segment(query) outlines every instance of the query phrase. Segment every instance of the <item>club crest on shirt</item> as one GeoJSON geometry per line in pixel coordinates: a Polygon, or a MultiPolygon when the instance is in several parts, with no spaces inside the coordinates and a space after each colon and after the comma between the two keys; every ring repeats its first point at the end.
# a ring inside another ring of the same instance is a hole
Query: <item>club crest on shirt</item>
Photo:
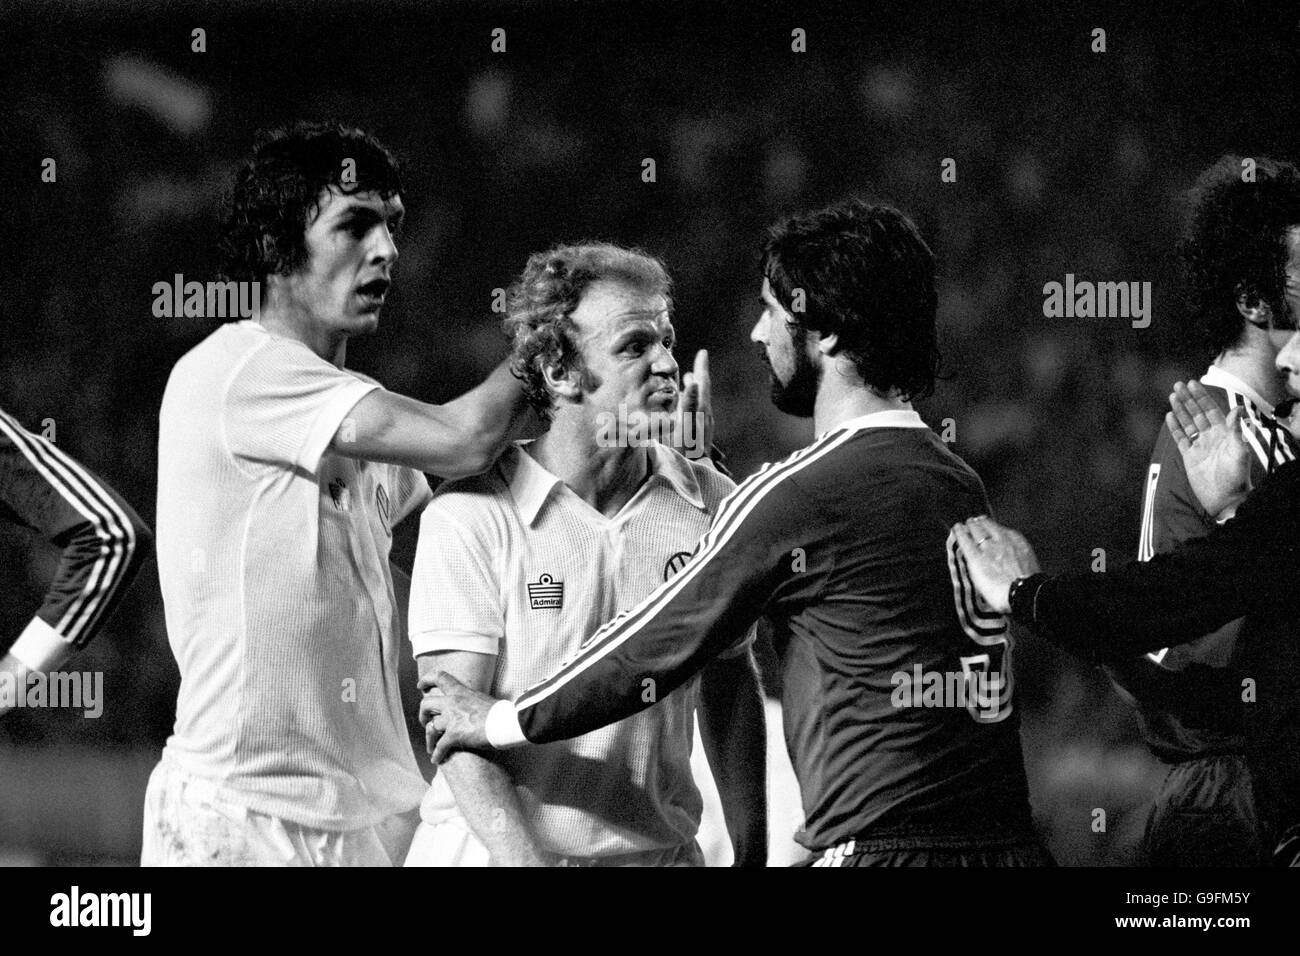
{"type": "Polygon", "coordinates": [[[528,582],[529,601],[531,609],[558,609],[562,607],[564,586],[563,581],[555,581],[552,575],[543,573],[537,582],[528,582]]]}
{"type": "Polygon", "coordinates": [[[335,478],[329,482],[328,489],[333,503],[337,510],[346,512],[350,510],[350,491],[346,483],[340,478],[335,478]]]}
{"type": "Polygon", "coordinates": [[[664,581],[668,580],[683,568],[693,555],[693,552],[680,551],[673,554],[668,560],[664,567],[663,574],[664,581]]]}

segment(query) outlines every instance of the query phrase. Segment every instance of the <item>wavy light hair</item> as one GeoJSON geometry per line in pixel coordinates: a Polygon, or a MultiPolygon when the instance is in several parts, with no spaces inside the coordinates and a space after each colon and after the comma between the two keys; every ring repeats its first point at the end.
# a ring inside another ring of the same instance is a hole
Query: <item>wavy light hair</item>
{"type": "Polygon", "coordinates": [[[588,288],[599,282],[613,282],[643,293],[663,296],[671,309],[671,281],[661,260],[638,249],[629,249],[607,243],[592,242],[557,246],[545,252],[533,254],[507,292],[507,314],[502,328],[512,344],[512,371],[523,383],[530,405],[549,419],[554,411],[554,396],[546,384],[545,369],[583,370],[582,357],[571,316],[588,288]]]}

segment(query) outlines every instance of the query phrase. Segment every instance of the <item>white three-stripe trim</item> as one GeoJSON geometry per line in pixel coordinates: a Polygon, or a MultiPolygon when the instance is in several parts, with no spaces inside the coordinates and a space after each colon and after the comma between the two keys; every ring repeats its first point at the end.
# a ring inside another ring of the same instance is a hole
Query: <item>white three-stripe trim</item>
{"type": "Polygon", "coordinates": [[[77,463],[43,438],[29,433],[7,414],[0,412],[0,432],[7,436],[47,483],[79,513],[90,522],[101,542],[100,553],[81,591],[54,627],[61,635],[75,646],[81,646],[92,633],[98,619],[121,583],[127,566],[136,546],[135,531],[130,520],[109,494],[77,463]]]}
{"type": "Polygon", "coordinates": [[[702,540],[699,551],[669,583],[647,597],[638,605],[608,623],[589,639],[590,650],[569,664],[544,687],[520,697],[516,702],[516,710],[522,710],[542,701],[619,647],[643,628],[715,557],[761,500],[783,480],[806,468],[854,437],[858,431],[847,429],[832,432],[778,464],[768,465],[739,485],[721,504],[711,527],[702,540]],[[622,634],[602,645],[601,641],[618,629],[629,616],[639,617],[622,634]]]}

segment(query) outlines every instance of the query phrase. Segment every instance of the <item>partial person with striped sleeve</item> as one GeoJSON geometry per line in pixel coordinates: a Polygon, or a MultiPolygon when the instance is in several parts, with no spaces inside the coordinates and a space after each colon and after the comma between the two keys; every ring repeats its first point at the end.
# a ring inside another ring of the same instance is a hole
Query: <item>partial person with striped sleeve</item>
{"type": "Polygon", "coordinates": [[[739,640],[761,615],[769,618],[783,669],[784,730],[806,815],[797,837],[815,866],[962,866],[1041,865],[1052,862],[1034,833],[1012,692],[1009,634],[1004,617],[978,605],[950,548],[949,525],[989,508],[980,478],[922,423],[910,401],[932,391],[937,369],[933,256],[911,221],[894,209],[852,201],[780,224],[768,237],[762,261],[762,314],[751,335],[771,372],[774,404],[791,415],[812,416],[818,437],[811,445],[744,481],[722,504],[697,552],[679,573],[638,605],[595,632],[565,667],[511,701],[493,701],[444,673],[427,682],[421,714],[435,761],[458,749],[504,748],[567,739],[637,713],[687,681],[739,640]]]}
{"type": "MultiPolygon", "coordinates": [[[[1255,487],[1277,467],[1295,459],[1299,446],[1287,428],[1274,418],[1274,406],[1286,398],[1285,381],[1275,363],[1294,326],[1294,314],[1287,304],[1284,275],[1300,271],[1300,172],[1291,164],[1258,157],[1253,181],[1243,181],[1241,157],[1226,156],[1204,171],[1191,191],[1189,221],[1182,247],[1189,287],[1189,314],[1202,328],[1213,362],[1199,383],[1221,408],[1240,410],[1235,419],[1250,456],[1255,487]]],[[[1171,765],[1149,812],[1140,852],[1141,862],[1156,866],[1256,866],[1264,852],[1245,754],[1242,712],[1238,619],[1191,642],[1104,667],[1122,694],[1135,706],[1141,732],[1154,756],[1171,765]]],[[[1142,561],[1208,534],[1220,516],[1206,512],[1193,492],[1171,432],[1161,428],[1147,473],[1138,556],[1142,561]]]]}
{"type": "MultiPolygon", "coordinates": [[[[1207,534],[1154,557],[1102,573],[1043,574],[1032,548],[1021,534],[980,515],[954,527],[953,532],[974,586],[988,605],[1085,660],[1103,662],[1189,641],[1230,621],[1244,618],[1238,642],[1242,680],[1244,748],[1266,848],[1276,866],[1300,866],[1300,642],[1295,637],[1300,601],[1300,460],[1281,465],[1252,491],[1250,452],[1236,420],[1239,408],[1225,415],[1202,385],[1176,383],[1166,423],[1183,458],[1191,487],[1205,509],[1226,519],[1207,534]]],[[[1300,333],[1278,357],[1291,368],[1293,394],[1300,385],[1300,333]]],[[[1287,289],[1300,294],[1300,281],[1287,289]]]]}
{"type": "MultiPolygon", "coordinates": [[[[87,646],[111,615],[152,548],[152,533],[131,507],[96,475],[43,437],[27,431],[11,416],[0,409],[0,517],[29,529],[63,550],[57,574],[36,614],[0,661],[0,675],[7,675],[14,687],[25,686],[29,674],[56,670],[75,652],[87,646]]],[[[8,699],[0,697],[0,716],[13,705],[8,699]]]]}

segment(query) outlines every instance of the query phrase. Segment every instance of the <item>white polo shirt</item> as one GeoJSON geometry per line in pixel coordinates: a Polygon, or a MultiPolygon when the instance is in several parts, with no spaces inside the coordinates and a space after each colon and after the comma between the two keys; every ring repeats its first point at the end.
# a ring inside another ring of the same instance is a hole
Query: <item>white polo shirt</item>
{"type": "Polygon", "coordinates": [[[168,634],[182,677],[175,727],[164,754],[184,769],[230,788],[249,809],[309,826],[338,830],[363,828],[418,804],[426,788],[414,758],[401,708],[398,680],[400,624],[388,560],[393,526],[430,499],[427,480],[413,469],[353,460],[330,451],[330,442],[351,408],[379,384],[354,372],[339,369],[296,341],[274,336],[253,321],[225,324],[179,360],[170,376],[160,411],[157,552],[168,634]]]}
{"type": "MultiPolygon", "coordinates": [[[[409,629],[414,654],[460,649],[498,657],[491,693],[509,699],[556,671],[600,625],[640,602],[679,569],[697,545],[733,483],[712,469],[658,445],[650,448],[651,475],[615,517],[605,518],[519,447],[510,450],[488,474],[444,485],[423,513],[412,581],[409,629]]],[[[703,805],[690,768],[694,711],[698,697],[697,677],[651,708],[621,722],[574,739],[499,753],[542,848],[561,855],[600,856],[674,847],[695,839],[703,805]]],[[[421,805],[422,820],[434,826],[460,814],[451,790],[439,774],[421,805]]]]}

